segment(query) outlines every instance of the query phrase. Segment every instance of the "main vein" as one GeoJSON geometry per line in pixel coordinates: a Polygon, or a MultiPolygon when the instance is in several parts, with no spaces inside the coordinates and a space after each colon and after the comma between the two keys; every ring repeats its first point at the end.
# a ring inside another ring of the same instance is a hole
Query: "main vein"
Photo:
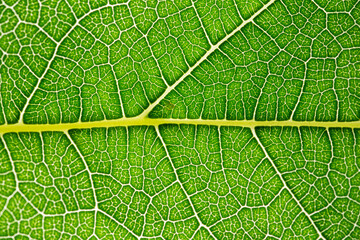
{"type": "Polygon", "coordinates": [[[360,128],[360,121],[350,122],[330,122],[302,121],[304,122],[290,120],[286,121],[266,121],[244,120],[225,120],[227,119],[219,120],[193,119],[155,119],[144,117],[146,118],[135,117],[137,118],[125,118],[113,120],[108,120],[89,122],[63,123],[55,124],[24,124],[20,123],[11,125],[0,125],[0,133],[15,132],[31,132],[54,131],[61,131],[65,132],[71,129],[98,128],[137,126],[145,125],[152,126],[157,126],[165,124],[181,124],[204,125],[227,126],[235,126],[248,127],[252,128],[262,126],[279,126],[302,127],[306,126],[313,127],[336,128],[360,128]]]}

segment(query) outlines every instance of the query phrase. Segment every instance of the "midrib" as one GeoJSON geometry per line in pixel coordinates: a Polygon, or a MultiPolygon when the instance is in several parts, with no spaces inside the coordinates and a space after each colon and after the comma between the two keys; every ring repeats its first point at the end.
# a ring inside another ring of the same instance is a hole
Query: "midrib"
{"type": "Polygon", "coordinates": [[[286,121],[266,121],[244,120],[217,120],[195,119],[162,119],[142,118],[136,117],[138,118],[125,118],[112,120],[108,120],[89,122],[63,123],[55,124],[12,124],[0,125],[0,133],[17,132],[31,132],[54,131],[61,131],[65,132],[71,129],[97,128],[121,127],[147,125],[152,126],[158,126],[164,124],[183,124],[204,125],[227,126],[232,126],[247,127],[251,128],[263,126],[276,126],[283,127],[287,126],[296,127],[302,127],[306,126],[313,127],[336,128],[360,128],[360,121],[350,122],[330,122],[308,121],[294,121],[290,120],[286,121]]]}

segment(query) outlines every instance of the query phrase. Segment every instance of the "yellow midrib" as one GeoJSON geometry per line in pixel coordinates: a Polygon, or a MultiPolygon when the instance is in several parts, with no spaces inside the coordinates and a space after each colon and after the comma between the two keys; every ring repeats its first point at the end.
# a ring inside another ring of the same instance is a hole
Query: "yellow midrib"
{"type": "Polygon", "coordinates": [[[108,120],[89,122],[63,123],[55,124],[12,124],[0,125],[0,133],[17,132],[30,132],[53,131],[67,131],[71,129],[96,128],[105,127],[105,128],[112,127],[123,127],[145,125],[158,126],[164,124],[183,124],[204,125],[227,126],[235,126],[248,127],[252,128],[262,126],[286,126],[301,127],[306,126],[332,128],[360,128],[360,121],[350,122],[330,122],[308,121],[295,121],[291,120],[285,121],[266,121],[244,120],[217,120],[195,119],[154,119],[145,117],[143,118],[124,118],[112,120],[108,120]]]}

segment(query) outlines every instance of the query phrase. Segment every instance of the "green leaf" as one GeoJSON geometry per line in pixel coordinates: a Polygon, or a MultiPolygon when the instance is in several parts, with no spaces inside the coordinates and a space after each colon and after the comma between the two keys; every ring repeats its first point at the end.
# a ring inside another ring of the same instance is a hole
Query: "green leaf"
{"type": "Polygon", "coordinates": [[[4,0],[0,4],[0,238],[9,239],[360,239],[360,0],[165,0],[157,1],[129,0],[73,1],[4,0]]]}

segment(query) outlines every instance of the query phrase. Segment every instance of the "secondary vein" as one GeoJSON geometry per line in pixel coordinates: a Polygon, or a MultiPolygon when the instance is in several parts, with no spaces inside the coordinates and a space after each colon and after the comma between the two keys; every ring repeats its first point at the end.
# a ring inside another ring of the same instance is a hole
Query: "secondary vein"
{"type": "Polygon", "coordinates": [[[208,58],[208,56],[216,50],[225,42],[237,32],[243,28],[246,24],[253,21],[255,17],[268,8],[271,4],[275,2],[275,0],[271,0],[266,4],[248,19],[243,22],[235,29],[229,34],[221,40],[215,45],[212,45],[208,52],[204,55],[177,80],[173,85],[166,89],[162,95],[155,101],[146,108],[139,116],[142,117],[146,117],[152,110],[155,106],[159,104],[161,100],[162,100],[180,83],[188,76],[190,75],[192,71],[208,58]]]}

